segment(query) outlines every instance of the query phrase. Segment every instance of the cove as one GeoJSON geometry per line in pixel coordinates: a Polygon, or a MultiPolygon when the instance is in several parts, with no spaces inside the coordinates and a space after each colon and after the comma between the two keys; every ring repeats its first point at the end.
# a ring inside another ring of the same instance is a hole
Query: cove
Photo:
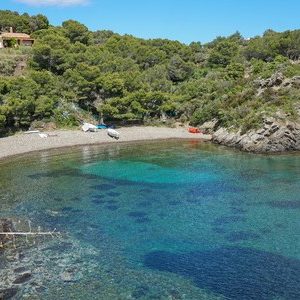
{"type": "Polygon", "coordinates": [[[17,230],[27,230],[29,219],[33,230],[51,231],[55,229],[61,233],[60,237],[24,240],[17,239],[17,248],[7,247],[0,251],[0,293],[6,297],[59,299],[132,299],[300,299],[300,239],[299,235],[300,155],[296,153],[287,155],[256,155],[243,153],[210,144],[188,141],[167,141],[80,147],[29,154],[0,162],[0,218],[11,218],[17,230]]]}

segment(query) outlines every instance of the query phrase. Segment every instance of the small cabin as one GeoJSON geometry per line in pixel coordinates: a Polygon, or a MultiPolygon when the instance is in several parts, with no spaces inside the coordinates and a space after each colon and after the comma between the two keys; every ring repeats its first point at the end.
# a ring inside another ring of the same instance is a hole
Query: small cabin
{"type": "Polygon", "coordinates": [[[17,33],[13,32],[12,26],[9,32],[4,32],[0,33],[0,48],[14,47],[21,46],[26,46],[30,47],[33,45],[34,41],[35,40],[31,38],[30,35],[23,33],[17,33]]]}

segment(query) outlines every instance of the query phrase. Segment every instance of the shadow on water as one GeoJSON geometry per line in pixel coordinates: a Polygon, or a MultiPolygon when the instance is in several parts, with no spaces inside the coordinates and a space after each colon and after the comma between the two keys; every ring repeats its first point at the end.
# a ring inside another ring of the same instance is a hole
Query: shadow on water
{"type": "Polygon", "coordinates": [[[197,252],[189,252],[181,254],[175,254],[170,252],[160,251],[151,252],[145,255],[144,260],[144,265],[149,268],[157,270],[175,273],[186,277],[193,280],[198,287],[211,290],[212,292],[220,294],[230,299],[275,299],[275,297],[292,300],[300,299],[300,261],[295,259],[287,258],[283,256],[263,251],[246,248],[236,247],[222,248],[211,251],[197,252]]]}

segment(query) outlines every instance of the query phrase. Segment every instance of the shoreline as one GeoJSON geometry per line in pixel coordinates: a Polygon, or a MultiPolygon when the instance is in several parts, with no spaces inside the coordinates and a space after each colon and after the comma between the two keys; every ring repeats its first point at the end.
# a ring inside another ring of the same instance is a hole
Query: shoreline
{"type": "Polygon", "coordinates": [[[80,130],[60,130],[40,132],[42,133],[51,134],[46,138],[41,138],[38,133],[27,134],[22,133],[7,137],[0,138],[0,160],[28,153],[76,146],[93,145],[97,145],[115,143],[132,142],[158,140],[179,139],[189,139],[207,141],[211,140],[211,135],[189,133],[186,128],[179,128],[157,127],[148,126],[144,127],[134,126],[136,127],[126,127],[118,128],[117,130],[120,134],[120,139],[116,140],[108,136],[106,130],[100,130],[96,132],[88,132],[86,133],[80,130]]]}

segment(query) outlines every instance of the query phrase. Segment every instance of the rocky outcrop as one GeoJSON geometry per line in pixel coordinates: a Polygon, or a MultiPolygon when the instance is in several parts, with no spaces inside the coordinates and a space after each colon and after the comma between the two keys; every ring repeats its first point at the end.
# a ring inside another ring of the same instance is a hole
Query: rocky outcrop
{"type": "Polygon", "coordinates": [[[291,78],[285,78],[284,75],[280,72],[278,72],[274,74],[269,78],[265,79],[258,78],[260,79],[255,80],[254,83],[256,85],[257,89],[257,95],[259,96],[264,90],[268,88],[272,88],[274,90],[278,90],[282,88],[299,88],[300,86],[300,76],[295,76],[291,78]]]}
{"type": "Polygon", "coordinates": [[[267,118],[264,122],[264,126],[257,130],[252,130],[242,134],[241,131],[231,131],[225,128],[219,128],[213,135],[213,141],[216,143],[228,146],[235,147],[244,151],[253,152],[282,152],[287,151],[300,150],[300,123],[281,120],[273,118],[267,118]]]}
{"type": "Polygon", "coordinates": [[[205,134],[212,134],[215,130],[215,129],[217,126],[218,120],[216,119],[212,119],[214,120],[208,121],[206,122],[201,125],[201,131],[205,134]]]}
{"type": "Polygon", "coordinates": [[[287,87],[292,87],[299,88],[300,86],[300,76],[294,76],[294,77],[286,79],[282,82],[282,86],[287,87]]]}
{"type": "Polygon", "coordinates": [[[278,72],[274,74],[269,78],[265,79],[258,79],[254,81],[254,82],[258,88],[265,89],[263,88],[282,87],[299,87],[300,85],[300,76],[295,76],[291,78],[284,78],[284,75],[280,72],[278,72]]]}
{"type": "Polygon", "coordinates": [[[284,80],[284,77],[282,73],[280,72],[278,72],[274,74],[269,78],[265,79],[259,79],[254,82],[261,88],[266,88],[271,87],[278,86],[282,84],[284,80]]]}

